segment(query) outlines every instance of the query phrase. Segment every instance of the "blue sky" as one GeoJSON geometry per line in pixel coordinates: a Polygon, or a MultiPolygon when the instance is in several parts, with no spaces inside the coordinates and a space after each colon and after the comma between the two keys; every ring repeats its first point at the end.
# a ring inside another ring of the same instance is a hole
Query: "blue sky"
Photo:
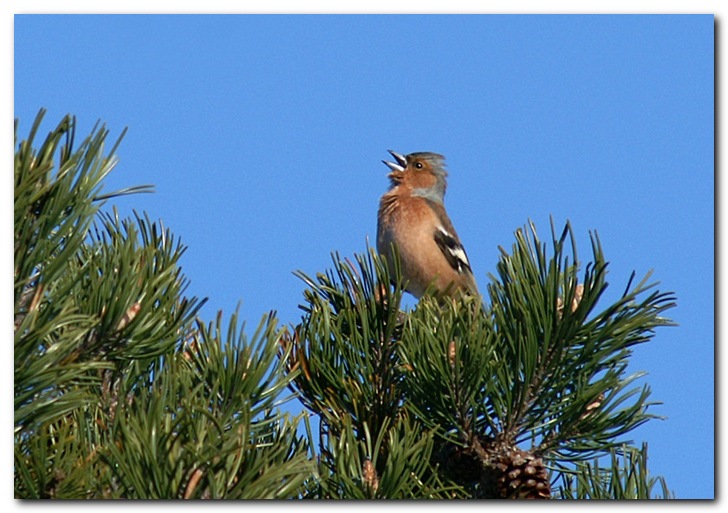
{"type": "Polygon", "coordinates": [[[277,310],[283,323],[298,322],[304,286],[292,271],[314,274],[330,268],[332,251],[348,256],[365,251],[367,240],[375,242],[378,199],[388,186],[385,151],[434,151],[446,155],[450,176],[445,204],[466,248],[481,290],[495,271],[499,245],[510,249],[514,231],[532,218],[543,238],[548,235],[550,215],[559,227],[571,220],[583,258],[589,253],[589,230],[597,230],[610,266],[610,300],[622,291],[633,269],[640,277],[652,269],[661,289],[676,292],[679,306],[668,313],[680,326],[658,330],[655,340],[636,349],[631,370],[645,370],[663,421],[651,421],[632,433],[636,442],[648,441],[651,473],[664,476],[680,498],[713,498],[714,416],[714,24],[713,15],[591,16],[522,15],[410,16],[54,16],[20,15],[14,17],[14,112],[24,136],[41,106],[48,109],[42,133],[52,129],[64,113],[76,114],[81,137],[100,119],[110,128],[112,139],[129,127],[119,151],[120,163],[108,181],[108,189],[154,183],[157,193],[123,198],[115,203],[124,215],[136,209],[164,222],[188,247],[181,266],[191,282],[188,294],[210,298],[201,315],[210,320],[219,308],[230,314],[241,300],[241,313],[251,331],[266,311],[277,310]]]}

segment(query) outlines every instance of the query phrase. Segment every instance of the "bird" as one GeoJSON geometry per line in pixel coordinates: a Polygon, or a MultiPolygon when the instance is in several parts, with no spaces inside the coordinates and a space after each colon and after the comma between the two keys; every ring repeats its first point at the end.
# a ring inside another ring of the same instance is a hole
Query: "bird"
{"type": "Polygon", "coordinates": [[[396,162],[382,161],[390,170],[390,189],[381,196],[378,211],[377,234],[377,251],[385,259],[391,275],[393,273],[395,248],[399,255],[400,267],[405,290],[419,299],[429,291],[438,297],[453,296],[457,293],[479,295],[478,288],[466,252],[444,207],[447,174],[444,155],[431,152],[415,152],[404,156],[392,150],[388,150],[396,162]]]}

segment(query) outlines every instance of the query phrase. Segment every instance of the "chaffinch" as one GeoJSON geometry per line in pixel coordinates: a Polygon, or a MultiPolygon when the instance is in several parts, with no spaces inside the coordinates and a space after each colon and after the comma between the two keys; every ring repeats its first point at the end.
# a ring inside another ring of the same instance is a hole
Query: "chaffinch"
{"type": "Polygon", "coordinates": [[[392,244],[398,249],[405,289],[419,299],[433,283],[436,295],[451,294],[458,290],[477,295],[477,286],[465,251],[444,207],[447,174],[442,155],[429,152],[418,152],[403,156],[389,149],[396,162],[383,161],[392,171],[388,176],[391,181],[391,189],[381,197],[378,214],[377,249],[385,258],[392,270],[393,251],[392,244]]]}

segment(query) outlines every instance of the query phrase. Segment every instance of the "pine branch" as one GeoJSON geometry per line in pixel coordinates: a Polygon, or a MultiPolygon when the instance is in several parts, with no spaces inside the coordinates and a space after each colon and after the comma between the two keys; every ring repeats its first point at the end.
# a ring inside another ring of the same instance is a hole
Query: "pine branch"
{"type": "Polygon", "coordinates": [[[119,496],[130,498],[288,498],[299,496],[304,479],[312,472],[304,442],[296,433],[297,420],[277,411],[281,393],[289,382],[284,373],[285,362],[278,359],[277,348],[280,335],[273,316],[264,317],[250,340],[237,327],[237,315],[232,315],[225,334],[221,316],[207,327],[198,322],[196,333],[174,355],[165,355],[165,361],[147,387],[135,386],[132,400],[118,411],[103,460],[113,470],[119,496]]]}
{"type": "MultiPolygon", "coordinates": [[[[459,486],[442,479],[430,464],[434,443],[433,432],[423,431],[421,424],[401,415],[393,421],[394,425],[390,426],[387,420],[376,434],[365,428],[363,436],[358,435],[350,417],[343,418],[335,437],[329,431],[322,435],[321,457],[316,482],[311,484],[310,498],[367,499],[399,499],[464,497],[464,492],[459,486]]],[[[321,430],[326,431],[325,424],[321,423],[321,430]]]]}
{"type": "Polygon", "coordinates": [[[592,236],[593,261],[588,264],[580,284],[576,273],[580,266],[574,249],[572,265],[564,255],[564,243],[571,230],[568,224],[561,238],[553,238],[554,256],[549,259],[532,226],[530,239],[518,234],[512,256],[505,253],[498,266],[499,278],[489,288],[496,327],[506,344],[499,349],[517,370],[513,401],[497,404],[496,409],[506,412],[505,431],[509,439],[517,443],[529,439],[542,439],[536,450],[537,455],[553,450],[562,451],[562,456],[581,458],[607,448],[612,441],[652,417],[647,413],[649,389],[645,388],[632,405],[621,409],[616,408],[637,392],[627,388],[632,380],[625,373],[632,346],[650,340],[655,327],[670,325],[660,314],[675,304],[672,295],[656,292],[639,302],[637,298],[649,290],[644,281],[634,288],[628,287],[622,298],[602,312],[591,315],[606,286],[606,264],[596,235],[592,236]],[[583,413],[601,396],[600,408],[587,417],[583,413]],[[572,308],[559,310],[559,300],[563,294],[563,304],[573,304],[572,308]],[[581,299],[574,304],[578,284],[580,288],[581,299]]]}
{"type": "Polygon", "coordinates": [[[36,151],[32,146],[45,111],[41,110],[31,129],[29,138],[17,145],[17,119],[15,125],[15,143],[17,147],[14,162],[15,194],[14,216],[15,368],[15,419],[16,433],[37,424],[65,416],[74,406],[92,401],[94,396],[88,393],[88,386],[97,382],[98,371],[111,367],[108,363],[99,361],[77,362],[74,356],[93,335],[96,320],[92,314],[81,312],[72,299],[83,273],[70,265],[82,250],[90,226],[99,207],[93,198],[101,188],[101,182],[115,164],[113,153],[104,156],[104,143],[109,131],[101,127],[85,139],[78,148],[74,148],[75,119],[67,115],[36,151]]]}
{"type": "MultiPolygon", "coordinates": [[[[108,130],[97,124],[90,136],[75,147],[75,119],[67,115],[36,149],[34,143],[45,111],[41,110],[34,122],[28,138],[18,143],[18,120],[15,125],[14,273],[15,305],[14,309],[15,484],[15,497],[60,497],[79,498],[92,496],[104,471],[98,464],[99,430],[105,419],[98,392],[106,376],[117,368],[117,363],[103,357],[103,349],[111,346],[111,335],[102,338],[100,328],[103,308],[89,308],[81,298],[89,291],[83,289],[91,272],[100,273],[96,278],[109,278],[109,270],[100,265],[91,270],[89,244],[90,229],[104,198],[100,197],[103,180],[116,164],[115,152],[121,137],[108,153],[104,151],[108,130]]],[[[114,323],[113,339],[127,340],[134,330],[133,318],[139,314],[133,303],[119,297],[116,306],[124,311],[114,323]]],[[[147,310],[136,320],[155,324],[154,314],[147,310]]],[[[124,193],[147,191],[142,187],[127,189],[124,193]]],[[[194,304],[190,303],[182,312],[194,311],[194,304]]],[[[108,296],[104,306],[114,302],[114,296],[108,296]]]]}
{"type": "Polygon", "coordinates": [[[669,490],[664,478],[651,476],[647,468],[647,444],[643,443],[641,449],[624,445],[611,449],[605,466],[603,461],[596,459],[591,463],[587,462],[579,462],[574,469],[562,468],[558,479],[562,484],[558,490],[558,496],[567,499],[671,499],[675,498],[674,493],[669,490]],[[659,487],[660,494],[656,494],[655,489],[659,487]]]}
{"type": "Polygon", "coordinates": [[[397,363],[395,342],[401,330],[401,319],[398,307],[404,291],[400,287],[390,290],[385,284],[389,283],[384,263],[371,253],[369,257],[357,256],[357,264],[334,257],[334,269],[325,275],[319,274],[316,281],[301,273],[297,273],[311,288],[304,293],[308,304],[302,307],[305,314],[302,321],[284,341],[292,350],[291,367],[301,371],[291,384],[307,408],[324,416],[333,429],[344,417],[352,416],[357,436],[363,436],[365,419],[369,430],[377,434],[386,420],[396,416],[402,400],[401,375],[397,363]]]}
{"type": "Polygon", "coordinates": [[[651,418],[648,386],[632,388],[643,373],[626,374],[633,346],[651,340],[657,327],[673,325],[661,314],[675,304],[673,294],[651,291],[646,279],[634,286],[631,279],[622,297],[602,310],[597,307],[606,289],[607,264],[596,234],[591,235],[592,261],[585,264],[577,258],[574,233],[568,223],[558,236],[553,228],[550,248],[539,239],[532,223],[527,231],[518,231],[512,252],[503,251],[488,291],[489,305],[484,306],[480,298],[460,297],[444,301],[424,296],[412,312],[400,312],[401,283],[378,266],[378,256],[357,257],[358,267],[334,255],[334,272],[319,274],[316,281],[301,274],[308,286],[303,320],[285,340],[292,352],[291,368],[299,372],[293,384],[307,408],[321,416],[321,458],[329,472],[327,480],[354,493],[356,470],[365,466],[371,481],[381,490],[381,470],[362,456],[344,470],[338,466],[338,456],[354,449],[340,444],[356,444],[383,434],[388,423],[405,417],[435,435],[429,465],[442,479],[470,497],[549,497],[551,492],[546,461],[562,465],[604,454],[624,443],[623,436],[651,418]],[[383,381],[393,384],[391,396],[375,385],[383,381]],[[385,360],[377,350],[383,346],[389,351],[385,360]],[[391,281],[394,289],[382,288],[391,281]]]}

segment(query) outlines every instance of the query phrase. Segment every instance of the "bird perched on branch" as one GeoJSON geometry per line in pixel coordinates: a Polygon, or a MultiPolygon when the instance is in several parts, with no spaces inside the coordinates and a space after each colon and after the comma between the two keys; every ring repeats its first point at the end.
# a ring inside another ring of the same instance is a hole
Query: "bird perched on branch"
{"type": "Polygon", "coordinates": [[[402,275],[406,290],[419,299],[432,284],[437,295],[453,295],[457,290],[476,295],[478,291],[468,258],[456,232],[444,208],[444,199],[447,173],[442,155],[429,152],[418,152],[403,156],[389,149],[396,162],[383,161],[390,169],[391,188],[381,197],[378,214],[377,251],[385,257],[391,270],[393,265],[393,245],[398,249],[402,275]]]}

